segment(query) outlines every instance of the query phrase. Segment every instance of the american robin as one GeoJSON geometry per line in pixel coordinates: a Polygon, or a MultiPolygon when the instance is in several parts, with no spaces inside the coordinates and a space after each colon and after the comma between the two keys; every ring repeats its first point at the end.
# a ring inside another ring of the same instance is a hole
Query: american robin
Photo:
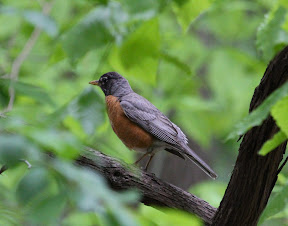
{"type": "Polygon", "coordinates": [[[149,154],[150,158],[146,166],[147,168],[153,157],[156,152],[163,149],[184,159],[187,157],[191,160],[207,174],[214,179],[218,176],[195,152],[188,147],[188,141],[185,135],[178,126],[173,123],[151,103],[148,100],[134,92],[126,79],[116,72],[109,72],[100,76],[100,79],[89,82],[89,84],[100,86],[105,95],[105,99],[107,107],[107,111],[113,130],[123,143],[130,149],[131,149],[145,153],[135,162],[137,163],[149,154]]]}

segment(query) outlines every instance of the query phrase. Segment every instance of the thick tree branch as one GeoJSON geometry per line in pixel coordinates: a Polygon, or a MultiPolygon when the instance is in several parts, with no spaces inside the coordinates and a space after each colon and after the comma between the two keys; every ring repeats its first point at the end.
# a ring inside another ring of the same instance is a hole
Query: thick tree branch
{"type": "MultiPolygon", "coordinates": [[[[257,154],[263,144],[275,134],[279,129],[270,115],[261,125],[253,128],[244,135],[242,142],[240,146],[239,153],[234,170],[222,201],[213,221],[213,225],[219,225],[223,226],[228,225],[238,226],[247,225],[257,225],[258,220],[267,203],[273,188],[276,182],[279,171],[279,166],[286,148],[286,141],[266,156],[261,156],[257,154]]],[[[285,83],[288,79],[288,47],[286,47],[272,60],[267,68],[263,77],[259,85],[255,90],[250,106],[250,112],[256,108],[275,90],[285,83]]]]}
{"type": "Polygon", "coordinates": [[[142,193],[142,202],[147,205],[165,206],[186,211],[198,215],[205,223],[211,224],[214,215],[216,211],[216,209],[203,200],[177,187],[163,181],[155,177],[155,175],[140,170],[136,167],[122,163],[111,157],[105,155],[97,151],[90,149],[92,155],[88,157],[82,157],[76,161],[80,165],[88,167],[101,173],[108,181],[113,189],[118,190],[136,188],[142,193]]]}

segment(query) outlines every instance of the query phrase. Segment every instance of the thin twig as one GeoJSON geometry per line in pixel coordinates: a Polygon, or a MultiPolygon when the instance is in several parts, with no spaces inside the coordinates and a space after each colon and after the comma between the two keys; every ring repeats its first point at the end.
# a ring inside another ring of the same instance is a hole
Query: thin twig
{"type": "MultiPolygon", "coordinates": [[[[30,53],[32,49],[36,43],[41,33],[41,28],[37,27],[33,30],[33,31],[30,36],[19,55],[17,57],[12,64],[10,76],[9,74],[10,81],[9,92],[9,97],[10,97],[8,105],[0,114],[1,115],[12,110],[14,104],[15,96],[15,90],[12,83],[18,80],[19,74],[19,72],[23,63],[26,59],[30,53]]],[[[50,12],[52,8],[53,2],[44,2],[42,10],[43,14],[48,15],[50,12]]]]}
{"type": "Polygon", "coordinates": [[[32,166],[29,162],[29,161],[24,159],[20,159],[20,161],[23,161],[27,166],[29,170],[32,166]]]}

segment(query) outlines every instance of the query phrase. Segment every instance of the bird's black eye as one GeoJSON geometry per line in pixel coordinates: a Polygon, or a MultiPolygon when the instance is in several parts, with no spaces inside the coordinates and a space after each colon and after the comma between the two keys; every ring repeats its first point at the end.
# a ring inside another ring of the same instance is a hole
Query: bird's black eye
{"type": "Polygon", "coordinates": [[[100,80],[101,83],[106,83],[108,79],[107,77],[102,77],[100,80]]]}

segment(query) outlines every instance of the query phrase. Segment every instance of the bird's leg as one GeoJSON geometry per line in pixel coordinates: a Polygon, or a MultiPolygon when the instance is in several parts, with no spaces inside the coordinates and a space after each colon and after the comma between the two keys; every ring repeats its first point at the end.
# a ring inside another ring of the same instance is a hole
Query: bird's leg
{"type": "Polygon", "coordinates": [[[150,153],[150,157],[145,167],[145,171],[147,171],[149,164],[150,166],[151,161],[155,154],[156,153],[152,153],[151,155],[150,153]]]}
{"type": "Polygon", "coordinates": [[[149,152],[147,152],[141,156],[134,164],[136,165],[137,164],[145,157],[151,153],[149,152]]]}

